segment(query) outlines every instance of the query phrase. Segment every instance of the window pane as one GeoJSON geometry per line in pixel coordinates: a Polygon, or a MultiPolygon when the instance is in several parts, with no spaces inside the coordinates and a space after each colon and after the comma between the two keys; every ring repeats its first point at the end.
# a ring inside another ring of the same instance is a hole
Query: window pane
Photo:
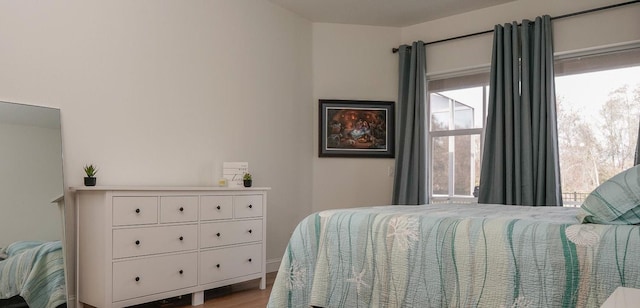
{"type": "Polygon", "coordinates": [[[455,102],[454,113],[454,117],[455,129],[472,128],[482,128],[483,122],[483,106],[484,102],[483,91],[483,87],[471,87],[473,88],[468,88],[453,90],[438,92],[438,94],[455,102]]]}
{"type": "Polygon", "coordinates": [[[444,137],[436,137],[432,139],[432,189],[434,195],[449,195],[449,136],[444,137]]]}
{"type": "Polygon", "coordinates": [[[456,108],[454,111],[454,123],[455,129],[465,129],[474,128],[474,109],[462,104],[455,102],[456,108]]]}
{"type": "Polygon", "coordinates": [[[450,115],[450,103],[449,99],[438,94],[433,94],[433,92],[430,96],[431,127],[431,131],[440,131],[449,129],[450,115]]]}
{"type": "Polygon", "coordinates": [[[462,136],[455,136],[454,161],[454,194],[457,196],[472,196],[474,186],[478,185],[480,172],[480,135],[466,135],[462,136]]]}

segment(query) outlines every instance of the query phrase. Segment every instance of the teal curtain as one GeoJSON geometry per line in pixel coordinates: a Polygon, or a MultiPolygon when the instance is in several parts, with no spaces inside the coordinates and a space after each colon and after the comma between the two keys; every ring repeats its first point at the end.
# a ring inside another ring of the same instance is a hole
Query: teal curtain
{"type": "Polygon", "coordinates": [[[554,80],[553,61],[552,30],[550,16],[537,17],[534,22],[525,19],[520,26],[516,23],[495,26],[493,51],[491,68],[490,93],[478,199],[478,203],[485,203],[519,205],[545,205],[562,206],[554,80]]]}
{"type": "Polygon", "coordinates": [[[640,123],[639,126],[638,134],[635,151],[634,160],[634,165],[639,165],[640,163],[640,123]]]}
{"type": "Polygon", "coordinates": [[[392,200],[393,204],[413,205],[428,203],[428,188],[426,144],[428,136],[425,128],[426,118],[426,59],[424,43],[421,41],[413,42],[412,46],[403,45],[399,47],[399,89],[397,109],[398,110],[397,133],[396,139],[398,143],[396,157],[393,196],[392,200]]]}

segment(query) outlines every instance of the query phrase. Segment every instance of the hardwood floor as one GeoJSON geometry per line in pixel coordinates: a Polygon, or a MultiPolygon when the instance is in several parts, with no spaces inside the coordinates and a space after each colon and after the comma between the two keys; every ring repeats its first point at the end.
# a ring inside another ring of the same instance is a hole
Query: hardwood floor
{"type": "MultiPolygon", "coordinates": [[[[205,292],[205,300],[204,304],[196,307],[207,308],[243,308],[266,307],[269,297],[277,272],[266,274],[266,290],[259,290],[259,279],[246,282],[230,286],[209,290],[205,292]]],[[[173,298],[141,305],[133,306],[136,308],[183,308],[192,307],[190,302],[191,296],[187,295],[177,298],[173,298]]]]}

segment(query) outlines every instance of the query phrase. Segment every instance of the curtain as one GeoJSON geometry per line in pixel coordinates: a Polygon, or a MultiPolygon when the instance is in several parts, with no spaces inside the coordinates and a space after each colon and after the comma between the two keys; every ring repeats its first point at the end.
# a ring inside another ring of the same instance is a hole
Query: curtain
{"type": "Polygon", "coordinates": [[[411,46],[403,45],[399,47],[399,88],[397,110],[398,108],[398,130],[396,138],[398,144],[396,156],[394,184],[392,203],[397,204],[414,205],[428,203],[427,154],[426,150],[427,138],[427,132],[425,128],[426,118],[426,64],[425,49],[423,41],[416,41],[411,46]]]}
{"type": "Polygon", "coordinates": [[[522,205],[562,205],[560,178],[557,124],[554,81],[552,35],[550,16],[537,17],[534,23],[525,19],[519,27],[517,23],[495,26],[490,82],[490,95],[480,180],[478,203],[522,205]]]}
{"type": "Polygon", "coordinates": [[[639,165],[640,163],[640,124],[638,134],[635,151],[634,160],[634,165],[639,165]]]}

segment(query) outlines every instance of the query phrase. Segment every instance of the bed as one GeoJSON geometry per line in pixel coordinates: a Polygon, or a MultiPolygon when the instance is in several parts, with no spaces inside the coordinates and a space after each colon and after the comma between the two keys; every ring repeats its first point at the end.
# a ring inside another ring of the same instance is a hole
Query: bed
{"type": "Polygon", "coordinates": [[[586,223],[584,211],[578,208],[548,207],[532,207],[478,204],[435,204],[416,206],[387,206],[325,211],[312,214],[298,224],[288,244],[267,307],[570,307],[599,307],[618,286],[640,288],[640,227],[636,225],[586,223]]]}
{"type": "Polygon", "coordinates": [[[0,306],[19,306],[22,299],[30,308],[51,308],[66,305],[66,297],[62,245],[60,241],[49,242],[31,241],[19,241],[11,244],[1,250],[0,267],[0,306]]]}

